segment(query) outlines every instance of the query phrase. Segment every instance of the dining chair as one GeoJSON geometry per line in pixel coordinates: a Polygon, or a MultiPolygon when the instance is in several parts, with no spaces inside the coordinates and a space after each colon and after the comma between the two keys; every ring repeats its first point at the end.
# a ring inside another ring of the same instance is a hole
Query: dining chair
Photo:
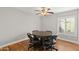
{"type": "Polygon", "coordinates": [[[52,49],[53,49],[57,51],[59,50],[54,46],[56,45],[57,35],[53,35],[48,38],[51,42],[52,44],[52,49]]]}
{"type": "Polygon", "coordinates": [[[52,49],[51,50],[53,49],[57,51],[59,50],[55,48],[56,41],[57,37],[57,35],[51,35],[53,36],[48,36],[45,40],[44,38],[44,43],[43,48],[44,46],[46,50],[52,49]]]}
{"type": "Polygon", "coordinates": [[[27,36],[28,36],[30,40],[28,50],[33,47],[34,51],[35,49],[40,47],[40,41],[35,35],[28,33],[27,32],[27,36]]]}
{"type": "Polygon", "coordinates": [[[43,48],[44,50],[48,50],[51,49],[52,51],[52,43],[50,39],[47,38],[49,37],[45,37],[43,40],[43,48]]]}

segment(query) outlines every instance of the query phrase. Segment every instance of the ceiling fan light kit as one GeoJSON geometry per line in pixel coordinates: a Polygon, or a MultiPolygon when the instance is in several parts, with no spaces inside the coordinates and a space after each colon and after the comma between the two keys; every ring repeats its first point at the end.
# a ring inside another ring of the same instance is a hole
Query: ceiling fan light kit
{"type": "Polygon", "coordinates": [[[47,16],[50,14],[54,14],[54,12],[50,12],[48,11],[52,9],[45,7],[41,7],[41,9],[39,10],[34,10],[40,12],[35,15],[47,16]]]}

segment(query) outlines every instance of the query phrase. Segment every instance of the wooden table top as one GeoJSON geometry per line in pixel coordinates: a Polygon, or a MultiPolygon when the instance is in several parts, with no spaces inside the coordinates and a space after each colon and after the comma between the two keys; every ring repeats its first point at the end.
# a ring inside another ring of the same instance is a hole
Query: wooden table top
{"type": "Polygon", "coordinates": [[[39,36],[51,36],[52,34],[52,32],[50,31],[35,31],[37,32],[32,32],[32,34],[39,36]]]}

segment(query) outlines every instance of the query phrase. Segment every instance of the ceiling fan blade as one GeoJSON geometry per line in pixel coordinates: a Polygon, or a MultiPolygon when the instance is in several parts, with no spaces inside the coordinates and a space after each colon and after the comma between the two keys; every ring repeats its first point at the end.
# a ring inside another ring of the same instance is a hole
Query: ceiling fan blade
{"type": "Polygon", "coordinates": [[[36,15],[39,15],[41,13],[36,13],[36,15]]]}
{"type": "Polygon", "coordinates": [[[46,12],[49,13],[54,14],[54,12],[46,12]]]}
{"type": "Polygon", "coordinates": [[[51,10],[49,7],[48,10],[51,10]]]}
{"type": "Polygon", "coordinates": [[[41,11],[39,10],[34,10],[37,11],[41,11]]]}

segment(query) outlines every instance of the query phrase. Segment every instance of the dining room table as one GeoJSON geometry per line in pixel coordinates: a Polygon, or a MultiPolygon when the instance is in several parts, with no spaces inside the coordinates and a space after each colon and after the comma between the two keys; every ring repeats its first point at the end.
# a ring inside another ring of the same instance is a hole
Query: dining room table
{"type": "Polygon", "coordinates": [[[40,38],[41,43],[43,49],[44,47],[44,40],[48,38],[47,37],[51,36],[52,34],[52,32],[50,31],[33,31],[32,34],[38,37],[39,38],[40,38]]]}

